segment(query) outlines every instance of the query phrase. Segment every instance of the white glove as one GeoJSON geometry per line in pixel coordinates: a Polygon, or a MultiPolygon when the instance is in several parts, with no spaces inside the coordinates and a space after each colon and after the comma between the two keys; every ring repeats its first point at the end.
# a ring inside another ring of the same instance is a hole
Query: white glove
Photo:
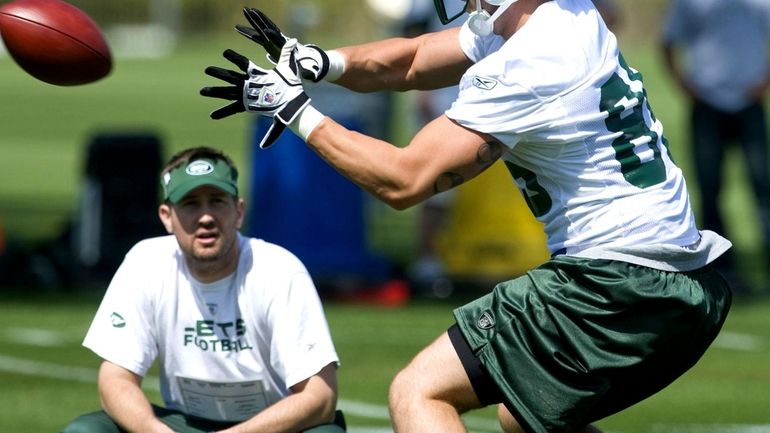
{"type": "MultiPolygon", "coordinates": [[[[304,45],[297,42],[295,56],[299,69],[299,75],[304,79],[316,82],[326,79],[333,82],[341,75],[344,68],[344,61],[338,53],[332,51],[331,56],[318,46],[311,44],[304,45]]],[[[276,58],[285,44],[291,39],[283,34],[274,22],[258,9],[245,7],[243,11],[245,16],[251,27],[236,25],[236,29],[239,33],[260,45],[266,50],[268,59],[272,64],[277,64],[276,58]]]]}
{"type": "Polygon", "coordinates": [[[224,87],[204,87],[199,93],[204,96],[232,100],[231,104],[211,112],[211,118],[220,119],[244,111],[253,112],[263,116],[272,118],[273,122],[260,144],[260,148],[266,148],[272,144],[286,127],[310,101],[297,74],[295,55],[296,40],[290,39],[283,45],[276,67],[271,70],[261,68],[243,56],[231,50],[225,51],[224,56],[238,67],[243,73],[212,66],[205,69],[206,74],[225,81],[233,85],[224,87]]]}

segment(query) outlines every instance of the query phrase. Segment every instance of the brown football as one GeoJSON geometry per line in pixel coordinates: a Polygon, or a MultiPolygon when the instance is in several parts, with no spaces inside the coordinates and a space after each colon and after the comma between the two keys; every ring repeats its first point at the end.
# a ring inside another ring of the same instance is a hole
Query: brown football
{"type": "Polygon", "coordinates": [[[112,56],[108,45],[101,30],[94,20],[81,10],[70,4],[60,0],[16,0],[0,6],[0,34],[7,50],[11,56],[27,73],[47,83],[63,86],[79,85],[94,82],[108,75],[112,69],[112,56]]]}

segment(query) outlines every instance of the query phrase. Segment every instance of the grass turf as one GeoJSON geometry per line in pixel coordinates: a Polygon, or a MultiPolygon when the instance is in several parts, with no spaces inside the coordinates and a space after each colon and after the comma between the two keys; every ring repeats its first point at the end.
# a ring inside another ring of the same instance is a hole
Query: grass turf
{"type": "MultiPolygon", "coordinates": [[[[19,433],[33,431],[56,431],[78,414],[97,409],[99,405],[94,381],[98,358],[79,345],[99,301],[97,296],[59,296],[43,298],[29,295],[12,296],[7,289],[0,297],[0,379],[3,391],[0,395],[0,432],[19,433]]],[[[698,365],[668,388],[636,406],[599,422],[599,426],[610,432],[637,433],[673,432],[699,428],[708,431],[730,425],[738,431],[769,431],[770,381],[770,299],[754,299],[750,302],[736,302],[722,334],[698,365]],[[757,424],[766,430],[748,430],[757,424]]],[[[368,428],[386,428],[390,425],[383,415],[389,381],[417,352],[451,324],[451,310],[456,302],[415,302],[405,307],[395,308],[326,302],[326,311],[338,351],[343,363],[339,372],[340,398],[344,405],[366,403],[381,411],[374,415],[353,407],[346,415],[353,430],[368,428]]],[[[494,410],[486,409],[471,414],[470,424],[477,431],[494,431],[494,410]]],[[[152,401],[160,401],[157,392],[149,389],[152,401]]]]}

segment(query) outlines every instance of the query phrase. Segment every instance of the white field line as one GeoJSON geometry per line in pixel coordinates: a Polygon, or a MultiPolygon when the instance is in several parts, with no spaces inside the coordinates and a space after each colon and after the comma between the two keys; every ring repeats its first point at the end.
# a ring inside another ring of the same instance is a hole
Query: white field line
{"type": "MultiPolygon", "coordinates": [[[[43,377],[54,379],[91,383],[96,383],[96,370],[82,367],[69,367],[56,364],[0,355],[0,371],[43,377]]],[[[738,424],[656,424],[650,433],[770,433],[770,424],[750,424],[746,425],[738,424]]],[[[357,401],[341,399],[339,403],[340,408],[347,413],[364,418],[389,421],[388,411],[385,406],[357,401]]],[[[483,418],[470,417],[466,416],[464,420],[471,433],[484,433],[500,431],[496,421],[483,418]]],[[[388,427],[360,427],[350,426],[347,433],[392,433],[392,429],[388,427]]],[[[157,378],[149,377],[145,379],[145,388],[157,391],[159,387],[157,378]]]]}
{"type": "Polygon", "coordinates": [[[762,338],[746,334],[723,331],[718,336],[713,345],[720,348],[754,352],[765,350],[768,346],[762,338]]]}
{"type": "MultiPolygon", "coordinates": [[[[97,374],[95,369],[61,366],[62,365],[0,355],[0,371],[4,371],[63,380],[70,380],[95,384],[97,374]]],[[[3,332],[3,339],[10,342],[47,347],[61,346],[73,342],[69,335],[62,332],[43,329],[21,328],[5,328],[3,332]]],[[[653,433],[661,432],[670,433],[717,433],[770,433],[770,425],[723,425],[715,426],[685,425],[681,426],[665,425],[655,429],[653,433]]],[[[713,346],[725,349],[747,351],[761,351],[767,349],[768,345],[762,338],[746,334],[723,331],[714,342],[713,346]]],[[[389,414],[386,406],[351,400],[340,399],[338,403],[340,408],[347,413],[364,418],[389,421],[389,414]]],[[[463,419],[468,428],[479,433],[500,430],[497,421],[465,415],[463,419]]],[[[391,428],[364,428],[352,430],[348,433],[391,433],[391,428]]],[[[155,377],[146,377],[143,384],[144,388],[159,392],[159,380],[155,377]]]]}
{"type": "Polygon", "coordinates": [[[46,329],[27,328],[15,327],[8,327],[3,329],[3,339],[8,342],[33,346],[48,347],[61,347],[72,344],[75,341],[71,335],[63,332],[46,329]]]}

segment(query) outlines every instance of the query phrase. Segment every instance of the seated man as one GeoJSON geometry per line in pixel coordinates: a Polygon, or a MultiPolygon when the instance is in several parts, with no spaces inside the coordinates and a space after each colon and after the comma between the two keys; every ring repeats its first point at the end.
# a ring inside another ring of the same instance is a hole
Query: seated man
{"type": "Polygon", "coordinates": [[[103,358],[97,381],[103,410],[78,417],[64,429],[64,433],[113,433],[283,432],[343,433],[345,423],[336,408],[337,393],[336,372],[339,362],[317,292],[305,267],[293,254],[279,246],[238,234],[245,212],[244,200],[238,197],[237,169],[226,155],[211,148],[192,148],[174,155],[161,172],[164,200],[159,207],[159,218],[171,236],[143,240],[129,251],[109,286],[83,344],[103,358]],[[165,408],[151,404],[141,389],[142,380],[157,357],[160,369],[160,388],[165,408]]]}

